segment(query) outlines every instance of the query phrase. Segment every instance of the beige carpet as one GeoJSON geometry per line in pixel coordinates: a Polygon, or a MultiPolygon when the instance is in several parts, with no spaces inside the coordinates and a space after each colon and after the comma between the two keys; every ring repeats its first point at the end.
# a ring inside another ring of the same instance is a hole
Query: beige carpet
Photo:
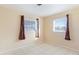
{"type": "Polygon", "coordinates": [[[37,43],[33,42],[29,44],[24,47],[21,48],[16,50],[5,53],[5,54],[14,55],[74,55],[79,53],[77,52],[75,52],[71,50],[64,48],[56,46],[49,45],[44,43],[37,43]]]}

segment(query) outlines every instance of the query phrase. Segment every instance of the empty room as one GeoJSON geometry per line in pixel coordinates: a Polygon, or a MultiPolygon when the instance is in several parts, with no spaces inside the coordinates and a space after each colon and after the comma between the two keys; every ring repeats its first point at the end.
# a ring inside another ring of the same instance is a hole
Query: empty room
{"type": "Polygon", "coordinates": [[[0,4],[0,55],[78,55],[79,53],[79,4],[0,4]]]}

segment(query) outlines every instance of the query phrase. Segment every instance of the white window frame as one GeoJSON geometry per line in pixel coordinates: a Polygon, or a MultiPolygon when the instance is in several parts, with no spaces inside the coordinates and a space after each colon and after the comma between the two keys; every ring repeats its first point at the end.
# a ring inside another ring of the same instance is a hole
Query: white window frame
{"type": "Polygon", "coordinates": [[[64,17],[58,18],[53,20],[53,32],[65,32],[66,29],[66,24],[67,18],[65,15],[64,17]],[[56,21],[57,21],[61,20],[59,21],[63,20],[64,21],[65,20],[64,24],[60,25],[56,25],[56,21]],[[58,30],[57,31],[56,26],[60,26],[57,28],[62,29],[64,26],[65,29],[63,30],[58,30]]]}

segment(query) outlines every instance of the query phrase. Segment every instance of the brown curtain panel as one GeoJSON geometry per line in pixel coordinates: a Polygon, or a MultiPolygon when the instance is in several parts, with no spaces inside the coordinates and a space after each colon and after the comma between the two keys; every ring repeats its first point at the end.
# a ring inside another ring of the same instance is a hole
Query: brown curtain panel
{"type": "Polygon", "coordinates": [[[19,40],[24,40],[25,39],[25,35],[24,26],[24,15],[21,15],[21,19],[19,20],[21,20],[20,25],[20,31],[19,36],[19,40]]]}
{"type": "Polygon", "coordinates": [[[69,26],[69,15],[68,14],[66,15],[67,19],[66,31],[65,36],[65,40],[71,40],[70,37],[69,26]]]}
{"type": "Polygon", "coordinates": [[[36,21],[37,23],[37,28],[35,37],[38,38],[39,38],[39,19],[37,17],[36,21]]]}

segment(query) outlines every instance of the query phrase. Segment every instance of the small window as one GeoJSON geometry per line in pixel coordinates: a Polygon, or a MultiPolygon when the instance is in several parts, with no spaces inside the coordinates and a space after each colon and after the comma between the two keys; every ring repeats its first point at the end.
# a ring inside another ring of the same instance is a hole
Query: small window
{"type": "Polygon", "coordinates": [[[62,18],[55,19],[53,22],[53,32],[65,32],[66,28],[66,24],[67,18],[65,17],[60,17],[62,18]]]}

